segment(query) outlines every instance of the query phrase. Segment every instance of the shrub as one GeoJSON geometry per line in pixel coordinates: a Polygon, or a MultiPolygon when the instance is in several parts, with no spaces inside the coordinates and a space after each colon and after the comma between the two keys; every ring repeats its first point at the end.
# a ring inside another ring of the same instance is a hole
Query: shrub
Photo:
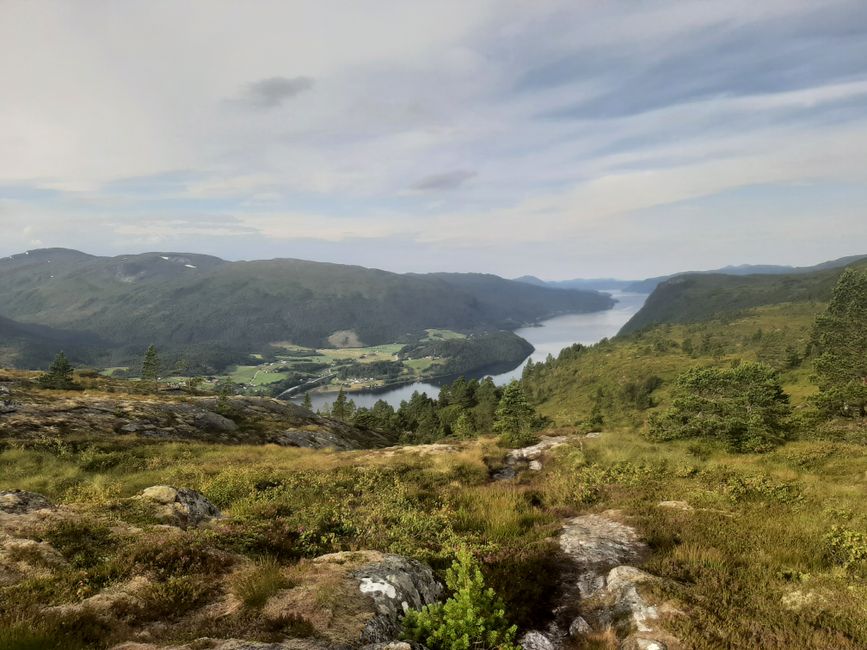
{"type": "Polygon", "coordinates": [[[709,438],[724,441],[729,449],[737,452],[766,451],[784,440],[788,431],[787,419],[791,412],[788,397],[782,388],[777,372],[763,364],[744,363],[729,369],[707,368],[690,369],[678,377],[674,385],[673,405],[663,413],[651,415],[647,436],[654,440],[666,440],[696,438],[709,438]]]}
{"type": "Polygon", "coordinates": [[[63,555],[66,560],[75,568],[90,568],[104,561],[116,545],[117,541],[107,525],[85,519],[77,520],[61,520],[54,523],[43,531],[42,537],[63,555]]]}
{"type": "Polygon", "coordinates": [[[835,524],[825,536],[826,556],[832,563],[842,566],[848,571],[852,571],[867,564],[867,533],[851,530],[835,524]]]}
{"type": "Polygon", "coordinates": [[[404,619],[404,637],[422,643],[432,650],[519,650],[514,640],[518,628],[506,620],[503,603],[491,588],[486,588],[480,568],[467,550],[461,549],[446,576],[447,585],[454,594],[444,603],[438,603],[426,606],[419,610],[409,610],[404,619]]]}

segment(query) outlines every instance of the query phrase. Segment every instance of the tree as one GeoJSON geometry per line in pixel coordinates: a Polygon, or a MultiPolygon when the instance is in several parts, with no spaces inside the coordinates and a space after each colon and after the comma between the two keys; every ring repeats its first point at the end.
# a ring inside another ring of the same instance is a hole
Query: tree
{"type": "Polygon", "coordinates": [[[355,412],[355,405],[352,400],[348,400],[342,387],[339,390],[338,395],[331,408],[331,417],[346,422],[351,421],[355,412]]]}
{"type": "Polygon", "coordinates": [[[467,549],[461,549],[446,576],[447,587],[454,593],[446,602],[428,605],[419,610],[409,610],[403,621],[405,638],[422,643],[432,650],[517,650],[521,647],[515,643],[517,627],[508,623],[502,601],[491,588],[486,588],[481,570],[467,549]]]}
{"type": "Polygon", "coordinates": [[[141,376],[142,382],[149,384],[156,388],[158,383],[160,370],[160,362],[157,351],[154,345],[150,345],[147,349],[142,363],[141,376]]]}
{"type": "Polygon", "coordinates": [[[494,430],[501,434],[501,441],[508,446],[515,447],[527,446],[534,443],[536,439],[532,432],[532,423],[535,415],[534,410],[530,405],[519,382],[513,380],[505,389],[496,410],[494,426],[494,430]]]}
{"type": "Polygon", "coordinates": [[[313,408],[312,400],[310,396],[309,392],[306,392],[303,399],[302,404],[303,407],[309,410],[312,410],[313,408]]]}
{"type": "Polygon", "coordinates": [[[743,363],[730,369],[706,368],[693,368],[680,375],[673,384],[673,405],[660,414],[654,414],[649,421],[648,437],[654,440],[668,440],[705,437],[724,441],[730,450],[739,452],[764,451],[783,441],[788,431],[787,419],[791,412],[788,397],[782,388],[776,371],[761,363],[743,363]]]}
{"type": "Polygon", "coordinates": [[[79,387],[73,380],[73,374],[74,370],[67,358],[64,352],[60,351],[56,356],[46,373],[42,374],[38,379],[39,384],[46,388],[64,390],[74,389],[79,387]]]}
{"type": "Polygon", "coordinates": [[[818,318],[814,327],[813,344],[818,353],[815,363],[816,378],[820,389],[819,403],[828,412],[848,417],[864,417],[867,413],[867,273],[848,268],[840,277],[832,295],[827,311],[818,318]]]}
{"type": "Polygon", "coordinates": [[[464,410],[459,415],[453,426],[453,433],[460,438],[470,438],[474,436],[476,432],[472,416],[468,411],[464,410]]]}

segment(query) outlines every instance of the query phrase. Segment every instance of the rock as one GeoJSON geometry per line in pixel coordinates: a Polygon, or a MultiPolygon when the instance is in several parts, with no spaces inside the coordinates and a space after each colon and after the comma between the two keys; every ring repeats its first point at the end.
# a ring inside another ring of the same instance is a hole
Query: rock
{"type": "Polygon", "coordinates": [[[434,603],[442,596],[442,588],[427,565],[404,557],[372,551],[336,552],[300,562],[293,569],[293,587],[282,590],[269,599],[261,611],[265,620],[277,620],[288,615],[306,621],[315,631],[315,638],[339,648],[354,648],[366,645],[393,643],[400,638],[402,619],[406,610],[434,603]]]}
{"type": "Polygon", "coordinates": [[[362,634],[362,641],[368,643],[387,642],[400,636],[402,618],[409,609],[419,609],[424,606],[436,602],[442,594],[442,587],[435,578],[430,567],[417,561],[395,555],[384,555],[381,560],[364,566],[353,572],[352,576],[359,581],[359,591],[372,597],[377,615],[367,623],[362,634]]]}
{"type": "Polygon", "coordinates": [[[605,574],[616,566],[629,562],[634,562],[644,555],[646,547],[639,539],[634,529],[615,520],[612,513],[584,515],[567,520],[559,538],[560,546],[565,555],[573,562],[577,570],[576,585],[580,597],[588,597],[605,585],[605,574]]]}
{"type": "Polygon", "coordinates": [[[653,629],[650,622],[658,618],[659,614],[656,608],[646,602],[638,592],[637,585],[646,582],[655,581],[659,579],[632,566],[621,566],[613,568],[608,574],[602,597],[607,604],[605,615],[600,618],[610,621],[617,620],[621,622],[628,621],[640,632],[649,632],[653,629]]]}
{"type": "Polygon", "coordinates": [[[330,448],[342,451],[356,448],[350,441],[334,433],[326,431],[292,430],[288,430],[280,434],[275,435],[271,441],[282,446],[310,448],[315,449],[323,449],[330,448]]]}
{"type": "Polygon", "coordinates": [[[0,395],[6,396],[11,395],[11,390],[8,386],[1,384],[0,385],[0,395]]]}
{"type": "Polygon", "coordinates": [[[674,509],[685,511],[692,511],[693,507],[685,501],[671,500],[673,501],[664,501],[657,503],[658,507],[674,509]]]}
{"type": "Polygon", "coordinates": [[[392,641],[390,642],[386,642],[370,644],[362,646],[359,650],[428,650],[425,646],[414,642],[400,641],[392,641]]]}
{"type": "Polygon", "coordinates": [[[158,505],[162,518],[173,522],[181,527],[194,526],[221,515],[220,511],[198,491],[187,488],[175,488],[164,484],[147,488],[140,493],[140,498],[158,505]]]}
{"type": "Polygon", "coordinates": [[[530,631],[521,637],[519,643],[523,650],[555,650],[555,645],[547,636],[540,632],[536,631],[530,631]]]}
{"type": "Polygon", "coordinates": [[[571,638],[579,638],[587,635],[592,631],[590,626],[586,620],[582,617],[578,616],[570,624],[568,632],[571,638]]]}
{"type": "Polygon", "coordinates": [[[0,512],[17,515],[30,513],[38,510],[53,509],[54,506],[43,496],[37,493],[18,490],[0,491],[0,512]]]}
{"type": "Polygon", "coordinates": [[[0,414],[15,413],[18,409],[17,405],[13,401],[9,400],[0,400],[0,414]]]}
{"type": "Polygon", "coordinates": [[[238,425],[232,420],[214,412],[203,410],[195,415],[193,419],[194,426],[205,431],[229,432],[233,432],[238,429],[238,425]]]}
{"type": "Polygon", "coordinates": [[[568,440],[568,436],[553,436],[542,439],[538,444],[522,448],[512,450],[505,456],[505,466],[494,473],[492,477],[496,480],[504,480],[514,478],[517,474],[517,470],[523,467],[527,467],[534,472],[542,469],[541,457],[545,452],[565,444],[568,440]]]}
{"type": "Polygon", "coordinates": [[[668,650],[668,645],[660,640],[642,637],[638,637],[633,635],[624,640],[620,647],[623,650],[668,650]]]}
{"type": "Polygon", "coordinates": [[[294,639],[276,643],[270,643],[237,639],[217,639],[204,637],[180,646],[173,645],[169,646],[145,643],[129,642],[113,646],[111,650],[333,650],[333,646],[306,639],[294,639]]]}

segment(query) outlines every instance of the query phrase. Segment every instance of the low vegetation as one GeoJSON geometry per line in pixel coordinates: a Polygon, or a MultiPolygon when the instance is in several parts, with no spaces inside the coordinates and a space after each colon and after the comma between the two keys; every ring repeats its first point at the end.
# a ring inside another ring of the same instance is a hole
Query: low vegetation
{"type": "MultiPolygon", "coordinates": [[[[311,576],[310,561],[326,553],[370,550],[396,553],[429,563],[449,584],[449,600],[406,616],[404,634],[433,648],[513,647],[522,632],[547,625],[560,583],[556,539],[565,518],[613,510],[635,527],[648,546],[642,568],[658,577],[641,591],[671,606],[661,624],[689,648],[867,648],[867,422],[850,392],[862,377],[865,349],[841,347],[864,331],[864,277],[844,277],[829,304],[805,302],[765,305],[697,323],[667,324],[588,347],[574,346],[545,362],[527,365],[522,382],[502,389],[487,381],[462,380],[447,386],[437,400],[418,394],[396,410],[382,403],[369,410],[354,408],[344,394],[338,417],[400,434],[406,445],[387,449],[339,452],[256,445],[173,442],[129,436],[5,438],[0,451],[0,489],[31,489],[73,510],[76,517],[27,530],[29,540],[50,545],[64,560],[52,565],[19,549],[14,561],[34,566],[28,578],[0,585],[0,640],[8,647],[109,647],[157,616],[172,623],[152,633],[159,643],[188,641],[203,635],[268,640],[320,633],[308,610],[270,619],[267,603],[311,576]],[[161,483],[200,489],[225,515],[210,526],[167,533],[133,497],[143,488],[161,483]],[[71,605],[137,577],[145,578],[144,606],[130,604],[122,624],[99,622],[82,609],[66,608],[55,619],[42,614],[46,606],[71,605]],[[519,471],[513,480],[492,480],[507,462],[508,445],[554,434],[561,440],[536,471],[519,471]],[[242,604],[229,615],[208,619],[209,606],[230,595],[242,604]],[[822,370],[831,353],[839,356],[840,373],[822,370]]],[[[331,583],[320,585],[315,597],[331,606],[342,595],[331,583]]],[[[95,400],[107,397],[98,384],[76,376],[95,400]]],[[[597,647],[614,647],[614,638],[597,635],[597,647]]],[[[63,393],[29,386],[46,399],[63,393]]]]}

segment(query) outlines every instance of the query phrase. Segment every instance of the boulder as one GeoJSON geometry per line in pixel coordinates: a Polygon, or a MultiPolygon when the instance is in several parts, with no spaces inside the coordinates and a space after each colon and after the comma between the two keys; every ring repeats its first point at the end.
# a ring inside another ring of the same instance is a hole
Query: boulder
{"type": "Polygon", "coordinates": [[[553,436],[544,438],[538,443],[530,446],[512,450],[505,456],[505,466],[493,474],[494,480],[504,480],[514,478],[519,469],[527,468],[534,472],[542,469],[541,457],[548,451],[565,444],[568,440],[568,436],[553,436]]]}
{"type": "Polygon", "coordinates": [[[442,588],[427,565],[405,557],[373,551],[336,552],[302,561],[293,570],[293,587],[278,592],[262,607],[262,615],[270,621],[289,616],[307,621],[316,633],[316,638],[339,647],[354,647],[379,644],[395,643],[400,637],[404,613],[411,608],[419,608],[437,601],[442,594],[442,588]]]}
{"type": "Polygon", "coordinates": [[[572,638],[580,638],[587,635],[591,632],[591,628],[588,622],[582,617],[578,615],[570,624],[568,631],[569,636],[572,638]]]}
{"type": "Polygon", "coordinates": [[[0,491],[0,512],[17,515],[24,514],[47,509],[53,509],[54,506],[43,496],[37,493],[18,490],[0,491]]]}
{"type": "Polygon", "coordinates": [[[207,431],[213,431],[227,433],[234,432],[238,429],[238,425],[234,421],[219,414],[207,410],[203,410],[195,414],[193,421],[195,427],[207,431]]]}
{"type": "Polygon", "coordinates": [[[533,630],[535,631],[530,631],[523,635],[519,641],[520,646],[525,650],[555,650],[556,647],[552,641],[543,633],[533,630]]]}
{"type": "Polygon", "coordinates": [[[0,400],[0,414],[12,413],[17,411],[18,409],[17,405],[13,401],[9,400],[0,400]]]}
{"type": "Polygon", "coordinates": [[[176,525],[183,527],[194,526],[222,515],[220,511],[198,491],[187,488],[176,488],[165,485],[158,485],[147,488],[141,492],[140,498],[156,505],[158,509],[158,514],[164,519],[176,525]]]}
{"type": "Polygon", "coordinates": [[[384,555],[381,560],[366,565],[353,572],[352,576],[359,581],[359,592],[371,596],[377,614],[366,625],[362,635],[362,641],[370,643],[387,642],[400,636],[402,618],[409,609],[419,609],[424,606],[436,602],[442,594],[442,587],[435,578],[430,567],[417,561],[395,555],[384,555]]]}

